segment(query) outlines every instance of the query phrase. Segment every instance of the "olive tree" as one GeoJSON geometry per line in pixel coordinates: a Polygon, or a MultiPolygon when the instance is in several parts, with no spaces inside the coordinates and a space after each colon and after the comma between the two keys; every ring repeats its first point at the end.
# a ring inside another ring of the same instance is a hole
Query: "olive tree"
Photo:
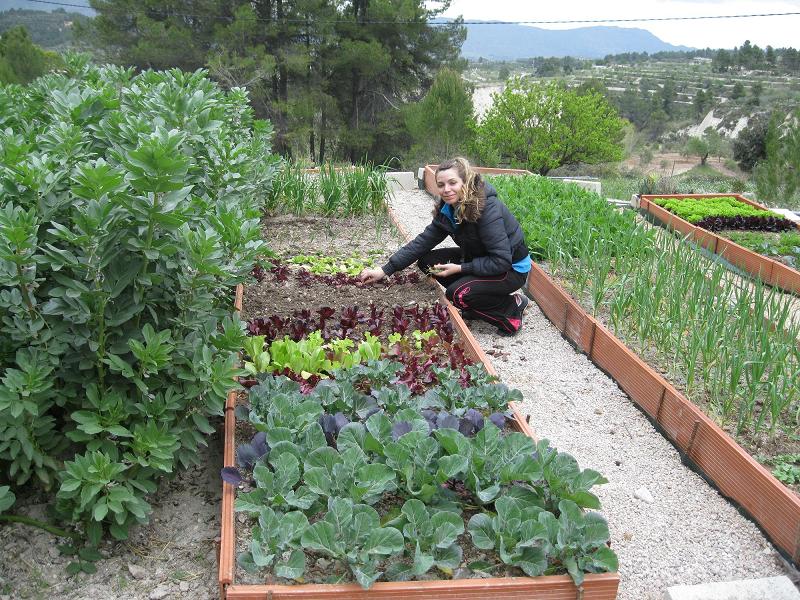
{"type": "Polygon", "coordinates": [[[493,103],[476,130],[475,153],[484,164],[508,164],[514,167],[523,167],[542,175],[560,166],[582,163],[593,164],[620,160],[624,157],[622,143],[624,122],[603,95],[593,90],[587,90],[581,93],[558,83],[537,83],[515,77],[501,94],[493,94],[493,103]]]}

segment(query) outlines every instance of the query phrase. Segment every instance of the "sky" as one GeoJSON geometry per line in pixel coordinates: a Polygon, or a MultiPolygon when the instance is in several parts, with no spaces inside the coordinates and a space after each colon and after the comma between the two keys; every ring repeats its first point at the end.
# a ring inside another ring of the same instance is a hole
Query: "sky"
{"type": "Polygon", "coordinates": [[[442,15],[448,17],[463,16],[465,20],[531,21],[552,20],[614,19],[779,13],[796,12],[795,16],[782,16],[686,21],[570,24],[566,25],[534,24],[537,27],[559,29],[601,25],[647,29],[665,42],[697,48],[734,48],[747,40],[763,49],[767,46],[800,48],[800,0],[616,0],[612,2],[593,0],[561,0],[557,2],[540,2],[529,0],[452,0],[450,9],[442,15]]]}

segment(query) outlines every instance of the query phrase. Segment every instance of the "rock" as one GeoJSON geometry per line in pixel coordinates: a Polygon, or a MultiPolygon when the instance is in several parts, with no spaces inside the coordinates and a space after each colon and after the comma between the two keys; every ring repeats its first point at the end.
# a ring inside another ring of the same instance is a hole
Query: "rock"
{"type": "Polygon", "coordinates": [[[459,568],[454,571],[453,575],[453,579],[462,579],[469,578],[471,574],[470,570],[466,568],[459,568]]]}
{"type": "Polygon", "coordinates": [[[165,587],[159,586],[149,594],[148,599],[151,600],[161,600],[165,598],[170,594],[170,590],[165,587]]]}
{"type": "Polygon", "coordinates": [[[49,546],[48,548],[48,552],[49,556],[53,559],[55,559],[59,557],[60,553],[57,547],[53,546],[49,546]]]}
{"type": "Polygon", "coordinates": [[[596,408],[594,411],[595,414],[597,415],[601,415],[603,414],[603,410],[599,408],[596,408]]]}
{"type": "Polygon", "coordinates": [[[246,523],[247,521],[247,515],[243,514],[245,513],[239,513],[241,514],[237,515],[237,521],[242,524],[246,523]]]}
{"type": "Polygon", "coordinates": [[[132,577],[136,579],[144,579],[149,575],[146,569],[138,565],[129,562],[128,566],[128,570],[132,577]]]}
{"type": "Polygon", "coordinates": [[[205,558],[206,561],[214,565],[217,561],[217,549],[212,547],[206,555],[205,558]]]}
{"type": "Polygon", "coordinates": [[[650,504],[654,502],[654,498],[650,492],[646,487],[640,487],[634,494],[635,497],[645,502],[650,504]]]}
{"type": "Polygon", "coordinates": [[[180,590],[181,592],[185,592],[189,591],[190,587],[190,585],[188,581],[181,581],[179,585],[180,590]]]}
{"type": "Polygon", "coordinates": [[[316,562],[316,566],[321,569],[325,570],[326,569],[330,566],[331,563],[332,562],[324,558],[318,558],[316,562]]]}

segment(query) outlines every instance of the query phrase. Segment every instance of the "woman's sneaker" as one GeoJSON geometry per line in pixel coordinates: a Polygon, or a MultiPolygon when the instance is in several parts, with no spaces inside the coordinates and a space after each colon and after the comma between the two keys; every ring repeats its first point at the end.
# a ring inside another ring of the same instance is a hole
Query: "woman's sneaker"
{"type": "Polygon", "coordinates": [[[472,310],[460,310],[460,314],[463,320],[467,321],[480,320],[480,316],[472,310]]]}
{"type": "Polygon", "coordinates": [[[497,333],[502,336],[515,336],[523,328],[523,319],[525,311],[527,310],[530,304],[530,300],[524,294],[518,293],[514,293],[513,296],[517,305],[517,311],[518,317],[514,319],[509,319],[512,325],[516,325],[516,329],[513,331],[508,331],[499,327],[497,333]]]}

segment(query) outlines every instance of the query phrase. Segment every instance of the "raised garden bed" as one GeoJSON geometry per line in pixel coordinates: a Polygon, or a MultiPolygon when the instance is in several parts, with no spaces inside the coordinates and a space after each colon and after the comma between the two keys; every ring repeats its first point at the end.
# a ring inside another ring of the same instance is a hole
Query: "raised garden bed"
{"type": "Polygon", "coordinates": [[[800,564],[800,498],[780,482],[694,404],[630,350],[605,327],[588,313],[566,292],[557,285],[539,266],[534,264],[528,282],[528,291],[546,315],[565,337],[613,379],[677,447],[688,461],[702,473],[726,496],[743,508],[759,525],[776,546],[796,564],[800,564]]]}
{"type": "MultiPolygon", "coordinates": [[[[719,255],[731,264],[752,276],[757,277],[766,283],[794,294],[800,294],[800,272],[781,261],[760,254],[738,244],[722,235],[697,226],[654,203],[655,198],[713,198],[732,197],[747,205],[760,210],[769,209],[738,194],[699,194],[697,195],[640,195],[639,209],[664,226],[679,232],[712,253],[719,255]]],[[[795,224],[790,227],[800,234],[800,225],[795,224]]]]}
{"type": "MultiPolygon", "coordinates": [[[[223,489],[223,531],[220,561],[220,591],[224,598],[278,598],[311,597],[327,598],[420,597],[429,597],[434,594],[450,597],[469,598],[484,598],[488,595],[512,598],[615,598],[619,580],[617,574],[587,575],[580,592],[569,576],[523,577],[433,581],[412,581],[408,582],[376,583],[367,591],[355,584],[255,585],[235,584],[234,555],[235,522],[233,510],[234,488],[226,483],[223,489]]],[[[461,341],[469,358],[478,359],[484,356],[453,307],[448,307],[448,314],[452,323],[461,336],[461,341]]],[[[225,466],[233,466],[235,461],[233,442],[235,431],[235,397],[231,395],[226,412],[226,435],[225,466]]],[[[529,430],[524,422],[515,417],[513,424],[515,428],[529,434],[529,430]]],[[[494,373],[489,365],[487,371],[494,373]]],[[[382,295],[388,296],[384,288],[382,295]]],[[[294,306],[301,305],[295,300],[294,306]]],[[[395,296],[394,289],[389,294],[395,296]]]]}

